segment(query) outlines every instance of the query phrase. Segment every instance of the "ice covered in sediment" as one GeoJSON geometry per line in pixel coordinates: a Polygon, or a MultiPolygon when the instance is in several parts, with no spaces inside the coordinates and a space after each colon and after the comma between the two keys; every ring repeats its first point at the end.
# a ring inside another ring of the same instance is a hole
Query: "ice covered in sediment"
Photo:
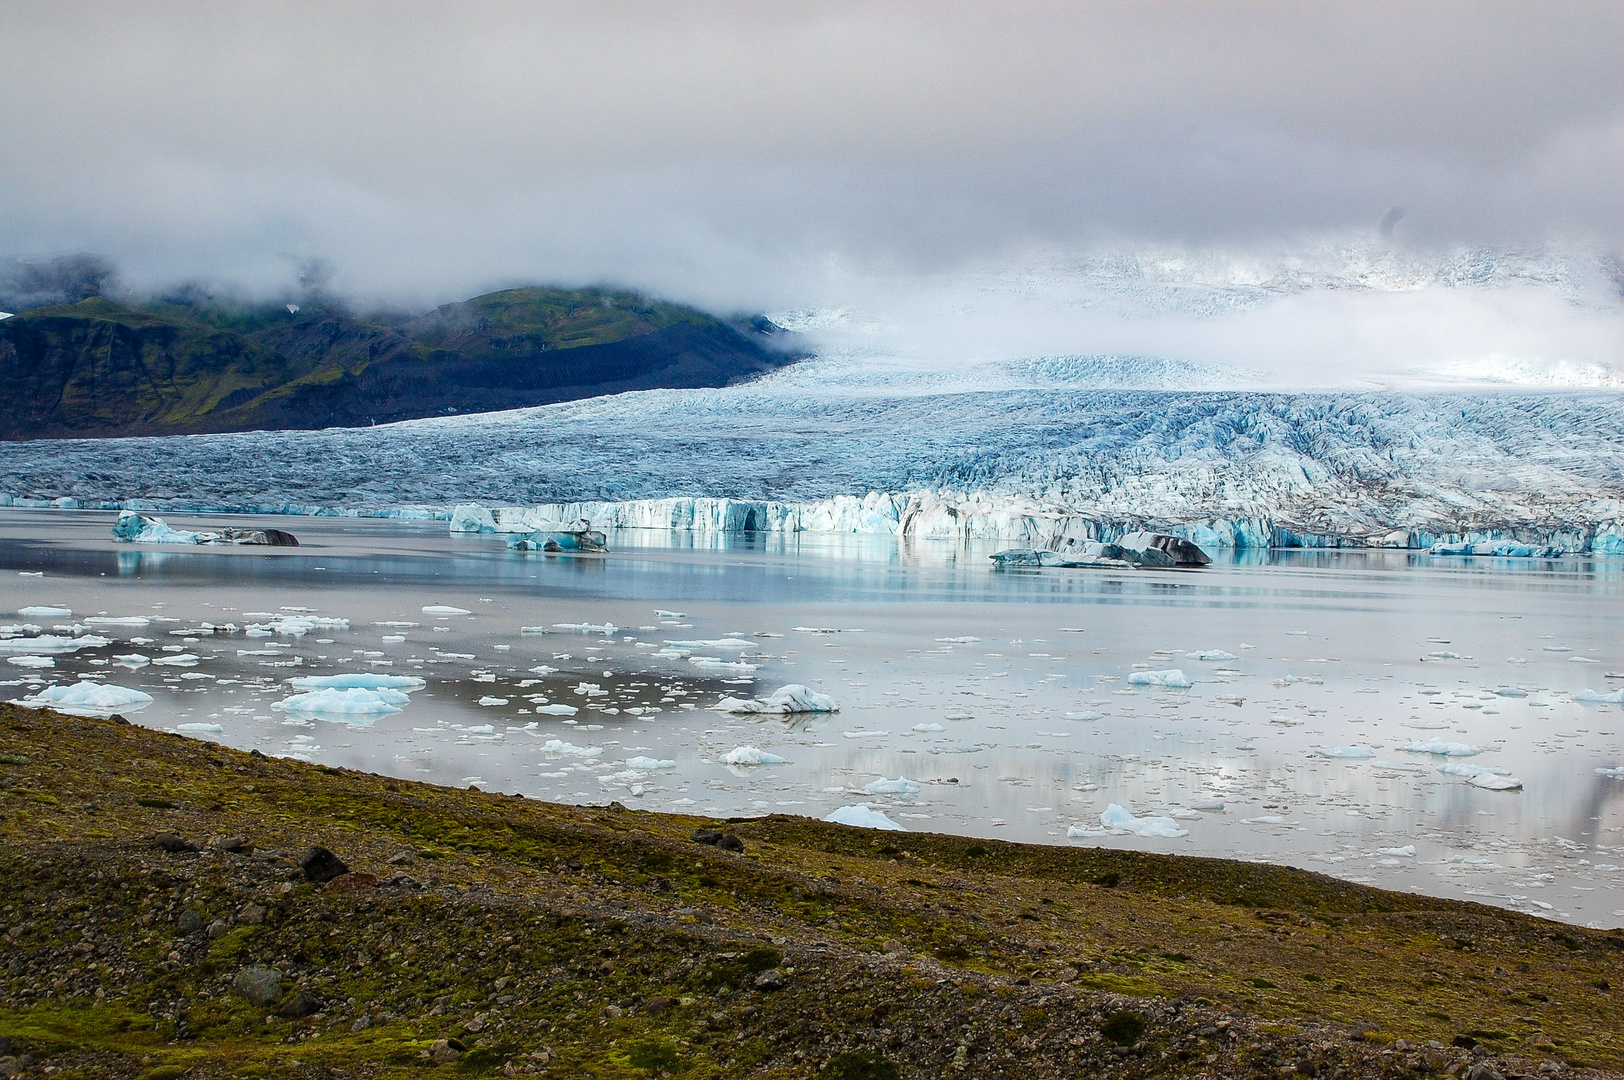
{"type": "Polygon", "coordinates": [[[542,747],[544,752],[563,756],[594,757],[601,756],[604,752],[602,747],[579,746],[557,739],[550,739],[542,747]]]}
{"type": "Polygon", "coordinates": [[[784,758],[753,746],[739,746],[723,754],[719,759],[721,763],[729,765],[746,765],[751,766],[787,763],[784,758]]]}
{"type": "Polygon", "coordinates": [[[922,787],[920,782],[900,776],[894,779],[881,778],[866,785],[862,788],[862,792],[873,795],[891,795],[914,796],[918,794],[922,787]]]}
{"type": "Polygon", "coordinates": [[[298,690],[345,689],[358,688],[372,690],[388,689],[408,692],[423,688],[427,682],[420,677],[366,673],[350,673],[327,676],[302,676],[288,680],[291,686],[298,690]]]}
{"type": "Polygon", "coordinates": [[[37,669],[54,668],[55,664],[54,659],[48,656],[25,655],[6,658],[8,663],[20,667],[37,669]]]}
{"type": "Polygon", "coordinates": [[[111,639],[90,634],[75,636],[41,634],[33,637],[22,637],[0,638],[0,651],[41,654],[59,654],[75,652],[82,649],[103,647],[113,643],[111,639]]]}
{"type": "Polygon", "coordinates": [[[46,707],[74,715],[103,716],[122,710],[136,710],[151,704],[154,698],[141,691],[116,685],[85,681],[70,685],[60,685],[49,687],[30,697],[13,703],[36,707],[46,707]]]}
{"type": "Polygon", "coordinates": [[[741,714],[763,714],[833,713],[840,711],[837,702],[830,696],[813,690],[801,684],[787,684],[764,699],[744,699],[733,697],[724,698],[711,708],[717,711],[741,714]]]}
{"type": "Polygon", "coordinates": [[[1375,752],[1371,747],[1362,745],[1350,745],[1319,748],[1316,753],[1322,757],[1341,759],[1364,759],[1374,757],[1375,752]]]}
{"type": "Polygon", "coordinates": [[[1575,694],[1573,699],[1578,702],[1592,704],[1601,704],[1605,703],[1618,704],[1624,704],[1624,689],[1610,693],[1604,694],[1587,689],[1583,689],[1575,694]]]}
{"type": "Polygon", "coordinates": [[[1481,748],[1475,745],[1445,741],[1438,738],[1434,738],[1424,742],[1413,741],[1399,748],[1405,752],[1430,754],[1435,756],[1462,757],[1474,756],[1482,752],[1481,748]]]}
{"type": "Polygon", "coordinates": [[[661,759],[645,756],[635,756],[625,760],[625,764],[628,769],[643,771],[657,771],[670,770],[676,768],[676,761],[669,759],[661,759]]]}
{"type": "Polygon", "coordinates": [[[399,711],[409,703],[410,699],[406,693],[388,688],[371,689],[353,686],[345,689],[329,688],[302,693],[272,704],[273,709],[293,713],[325,714],[334,716],[353,715],[388,715],[399,711]]]}
{"type": "Polygon", "coordinates": [[[72,616],[72,609],[65,607],[50,605],[35,605],[22,607],[17,610],[18,615],[25,618],[65,618],[72,616]]]}
{"type": "Polygon", "coordinates": [[[1206,662],[1216,662],[1229,661],[1237,659],[1236,655],[1223,650],[1215,649],[1189,651],[1185,654],[1186,658],[1206,662]]]}
{"type": "Polygon", "coordinates": [[[1131,685],[1151,686],[1172,689],[1189,689],[1193,685],[1180,668],[1167,670],[1137,671],[1128,675],[1127,682],[1131,685]]]}
{"type": "Polygon", "coordinates": [[[871,804],[864,803],[840,807],[824,817],[824,821],[853,827],[892,831],[906,831],[905,827],[892,820],[882,811],[875,809],[871,804]]]}
{"type": "Polygon", "coordinates": [[[1101,827],[1116,832],[1129,833],[1143,837],[1166,838],[1176,838],[1188,835],[1188,830],[1182,829],[1172,818],[1164,816],[1135,817],[1130,811],[1118,804],[1112,802],[1099,816],[1101,827]]]}

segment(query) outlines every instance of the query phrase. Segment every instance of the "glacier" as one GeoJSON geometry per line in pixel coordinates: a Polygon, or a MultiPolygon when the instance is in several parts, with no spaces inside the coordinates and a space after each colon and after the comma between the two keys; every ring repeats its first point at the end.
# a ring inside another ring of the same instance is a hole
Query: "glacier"
{"type": "Polygon", "coordinates": [[[456,532],[529,534],[585,518],[597,529],[867,533],[922,539],[1010,541],[1038,549],[1063,536],[1105,543],[1147,528],[1188,539],[1203,549],[1368,546],[1470,552],[1624,554],[1624,437],[1619,394],[1612,391],[1337,392],[1161,391],[1054,387],[922,392],[911,382],[856,389],[803,374],[715,390],[650,391],[496,414],[415,421],[373,428],[248,433],[171,439],[66,440],[0,444],[0,506],[328,514],[447,521],[456,532]]]}

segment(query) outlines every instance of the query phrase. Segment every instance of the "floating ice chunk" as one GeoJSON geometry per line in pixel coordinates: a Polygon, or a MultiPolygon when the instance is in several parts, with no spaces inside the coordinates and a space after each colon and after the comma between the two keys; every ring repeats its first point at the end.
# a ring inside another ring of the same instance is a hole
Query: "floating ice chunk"
{"type": "Polygon", "coordinates": [[[1624,689],[1607,694],[1603,694],[1587,689],[1583,689],[1575,694],[1573,699],[1577,702],[1592,704],[1624,704],[1624,689]]]}
{"type": "Polygon", "coordinates": [[[420,677],[364,673],[350,673],[327,676],[307,676],[290,679],[290,686],[300,690],[340,689],[358,688],[371,690],[388,689],[408,692],[421,689],[426,685],[426,681],[420,677]]]}
{"type": "Polygon", "coordinates": [[[665,645],[679,648],[703,648],[734,649],[741,650],[759,648],[758,643],[735,637],[727,637],[718,639],[694,640],[666,640],[665,645]]]}
{"type": "Polygon", "coordinates": [[[166,666],[187,667],[196,666],[200,660],[199,655],[183,652],[153,659],[152,664],[160,666],[166,666]]]}
{"type": "Polygon", "coordinates": [[[1301,726],[1307,722],[1303,719],[1284,714],[1278,714],[1270,717],[1269,723],[1282,726],[1301,726]]]}
{"type": "Polygon", "coordinates": [[[1207,800],[1191,804],[1191,809],[1204,812],[1221,812],[1225,810],[1225,803],[1220,800],[1207,800]]]}
{"type": "Polygon", "coordinates": [[[1188,689],[1193,685],[1181,670],[1177,669],[1132,672],[1126,679],[1129,685],[1153,686],[1171,689],[1188,689]]]}
{"type": "Polygon", "coordinates": [[[1188,835],[1188,830],[1180,828],[1171,817],[1159,816],[1136,817],[1119,804],[1112,803],[1098,816],[1101,826],[1115,832],[1129,833],[1143,837],[1166,838],[1175,838],[1188,835]]]}
{"type": "Polygon", "coordinates": [[[113,643],[111,639],[93,635],[72,636],[42,635],[31,637],[0,638],[0,651],[51,654],[71,653],[81,649],[103,647],[113,643]]]}
{"type": "Polygon", "coordinates": [[[220,734],[224,731],[221,725],[203,722],[177,724],[175,730],[179,732],[202,734],[220,734]]]}
{"type": "Polygon", "coordinates": [[[1393,771],[1422,773],[1426,770],[1421,766],[1413,763],[1402,763],[1377,760],[1370,763],[1373,769],[1393,771]]]}
{"type": "Polygon", "coordinates": [[[945,730],[943,725],[935,723],[921,723],[913,726],[911,730],[923,733],[941,732],[945,730]]]}
{"type": "Polygon", "coordinates": [[[298,714],[306,713],[336,716],[357,715],[387,715],[400,711],[410,700],[406,693],[388,688],[371,689],[360,687],[350,687],[345,689],[329,688],[302,693],[272,704],[271,709],[298,714]]]}
{"type": "Polygon", "coordinates": [[[764,699],[725,698],[712,707],[716,711],[741,714],[773,713],[778,714],[817,713],[831,713],[839,711],[839,706],[831,696],[814,691],[802,684],[787,684],[764,699]]]}
{"type": "Polygon", "coordinates": [[[1351,745],[1347,746],[1324,747],[1314,751],[1320,756],[1341,759],[1361,759],[1374,757],[1375,752],[1372,748],[1362,745],[1351,745]]]}
{"type": "Polygon", "coordinates": [[[668,770],[676,768],[676,761],[669,759],[660,759],[644,756],[634,756],[626,760],[625,765],[632,770],[649,771],[668,770]]]}
{"type": "Polygon", "coordinates": [[[1466,757],[1475,756],[1482,752],[1480,747],[1470,744],[1447,742],[1435,737],[1424,742],[1411,742],[1399,748],[1405,752],[1424,753],[1438,756],[1457,757],[1466,757]]]}
{"type": "Polygon", "coordinates": [[[1468,784],[1490,790],[1520,790],[1524,786],[1522,781],[1508,774],[1507,770],[1468,763],[1458,763],[1452,762],[1438,767],[1441,773],[1463,777],[1468,784]]]}
{"type": "Polygon", "coordinates": [[[35,605],[18,608],[17,614],[25,618],[51,618],[56,617],[64,618],[72,616],[72,610],[66,607],[51,605],[35,605]]]}
{"type": "Polygon", "coordinates": [[[506,705],[510,702],[508,698],[492,696],[487,695],[480,698],[477,703],[481,706],[487,706],[485,707],[506,705]]]}
{"type": "Polygon", "coordinates": [[[752,746],[739,746],[721,756],[720,760],[723,764],[732,765],[761,765],[782,764],[786,762],[784,758],[752,746]]]}
{"type": "Polygon", "coordinates": [[[1065,712],[1064,716],[1068,719],[1082,721],[1096,721],[1102,718],[1103,714],[1092,710],[1085,710],[1080,712],[1065,712]]]}
{"type": "Polygon", "coordinates": [[[1527,698],[1527,693],[1521,689],[1509,687],[1501,687],[1492,691],[1498,696],[1510,698],[1527,698]]]}
{"type": "Polygon", "coordinates": [[[602,747],[581,747],[556,739],[552,739],[545,743],[542,748],[547,753],[567,756],[590,757],[601,756],[604,752],[602,747]]]}
{"type": "Polygon", "coordinates": [[[148,617],[142,616],[90,616],[84,618],[83,622],[88,626],[121,627],[138,628],[150,625],[151,621],[148,617]]]}
{"type": "Polygon", "coordinates": [[[874,737],[885,737],[889,735],[889,731],[883,730],[855,730],[841,732],[846,739],[854,739],[874,737]]]}
{"type": "Polygon", "coordinates": [[[302,637],[314,630],[346,630],[350,628],[350,620],[303,614],[283,614],[275,616],[268,622],[248,624],[244,630],[249,636],[266,636],[271,634],[302,637]]]}
{"type": "Polygon", "coordinates": [[[620,629],[612,623],[597,624],[585,623],[557,623],[552,626],[557,629],[571,630],[586,633],[597,633],[607,635],[612,635],[620,629]]]}
{"type": "Polygon", "coordinates": [[[422,612],[426,614],[451,616],[472,614],[470,610],[448,605],[429,605],[421,608],[422,612]]]}
{"type": "Polygon", "coordinates": [[[1416,849],[1414,845],[1403,845],[1405,846],[1378,849],[1377,854],[1389,857],[1398,858],[1413,858],[1416,854],[1416,849]]]}
{"type": "Polygon", "coordinates": [[[892,831],[906,831],[905,827],[893,821],[884,812],[874,809],[871,804],[865,803],[840,807],[825,817],[824,821],[853,827],[892,831]]]}
{"type": "Polygon", "coordinates": [[[1068,827],[1066,835],[1069,838],[1077,838],[1106,835],[1107,830],[1100,828],[1090,828],[1082,825],[1074,824],[1068,827]]]}
{"type": "Polygon", "coordinates": [[[655,613],[658,618],[667,619],[680,619],[688,617],[687,613],[660,609],[656,609],[655,613]]]}
{"type": "Polygon", "coordinates": [[[73,715],[86,716],[106,716],[118,711],[140,709],[152,703],[152,696],[135,689],[95,682],[82,681],[72,685],[51,686],[28,698],[14,703],[32,707],[45,707],[73,715]]]}
{"type": "Polygon", "coordinates": [[[497,734],[493,725],[486,724],[467,727],[462,729],[466,734],[484,736],[492,736],[497,734]]]}
{"type": "Polygon", "coordinates": [[[913,796],[918,794],[922,787],[920,782],[900,776],[895,779],[882,778],[866,785],[862,788],[863,792],[873,795],[892,795],[913,796]]]}
{"type": "Polygon", "coordinates": [[[957,636],[955,637],[944,637],[936,638],[935,641],[939,643],[961,644],[978,643],[982,639],[972,636],[957,636]]]}
{"type": "Polygon", "coordinates": [[[713,657],[689,657],[689,663],[703,671],[725,672],[748,675],[758,670],[758,665],[741,661],[727,661],[713,657]]]}
{"type": "Polygon", "coordinates": [[[146,666],[151,662],[150,658],[142,654],[121,654],[112,657],[113,662],[126,667],[135,668],[146,666]]]}
{"type": "Polygon", "coordinates": [[[1217,662],[1228,661],[1237,659],[1236,655],[1223,650],[1197,650],[1188,652],[1184,655],[1189,659],[1206,662],[1217,662]]]}
{"type": "Polygon", "coordinates": [[[1618,779],[1624,779],[1624,767],[1599,767],[1594,770],[1597,775],[1618,779]]]}
{"type": "Polygon", "coordinates": [[[546,704],[535,706],[534,713],[561,716],[572,716],[579,712],[579,708],[565,704],[546,704]]]}
{"type": "Polygon", "coordinates": [[[7,662],[20,667],[37,669],[54,668],[55,662],[53,658],[47,656],[25,655],[23,656],[8,657],[7,662]]]}

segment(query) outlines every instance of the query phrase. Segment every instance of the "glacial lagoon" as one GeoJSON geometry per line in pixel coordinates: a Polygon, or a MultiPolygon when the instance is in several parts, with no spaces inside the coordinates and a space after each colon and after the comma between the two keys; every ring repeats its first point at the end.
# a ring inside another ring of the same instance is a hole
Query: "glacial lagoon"
{"type": "Polygon", "coordinates": [[[1481,901],[1591,926],[1624,926],[1624,705],[1602,700],[1624,688],[1624,558],[1480,559],[1370,550],[1225,553],[1203,571],[997,570],[988,557],[1000,544],[805,534],[715,536],[628,529],[611,535],[607,557],[508,552],[502,537],[450,536],[444,522],[165,514],[175,527],[287,528],[301,538],[298,549],[204,548],[114,544],[107,512],[0,510],[0,661],[7,698],[26,699],[88,680],[152,698],[122,712],[134,723],[274,755],[534,798],[732,817],[780,812],[889,822],[902,828],[1065,845],[1097,845],[1280,862],[1389,888],[1481,901]],[[728,715],[712,708],[726,698],[764,698],[793,683],[834,699],[838,713],[728,715]]]}

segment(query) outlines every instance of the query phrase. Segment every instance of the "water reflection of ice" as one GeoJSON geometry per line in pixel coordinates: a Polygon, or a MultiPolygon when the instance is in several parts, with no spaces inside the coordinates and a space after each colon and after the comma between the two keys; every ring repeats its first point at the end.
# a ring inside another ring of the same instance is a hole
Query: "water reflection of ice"
{"type": "Polygon", "coordinates": [[[0,547],[0,624],[24,607],[63,606],[84,628],[41,619],[14,634],[108,641],[50,653],[54,668],[13,668],[10,697],[86,681],[138,690],[156,699],[132,720],[271,754],[552,799],[732,816],[779,811],[818,817],[860,805],[906,829],[1276,860],[1389,887],[1474,898],[1580,922],[1624,922],[1624,706],[1617,701],[1624,560],[1440,566],[1408,552],[1316,552],[1258,557],[1166,579],[1128,573],[990,573],[981,551],[931,544],[927,555],[881,538],[731,538],[725,542],[661,535],[612,537],[613,555],[591,561],[512,555],[496,541],[447,538],[442,527],[360,522],[296,521],[304,547],[269,554],[193,550],[131,562],[106,539],[110,515],[7,512],[0,547]],[[725,699],[765,701],[786,684],[801,684],[839,704],[836,714],[722,713],[710,708],[725,699]],[[300,695],[343,696],[347,709],[287,708],[300,695]],[[1510,775],[1522,790],[1492,790],[1492,778],[1510,775]]]}

